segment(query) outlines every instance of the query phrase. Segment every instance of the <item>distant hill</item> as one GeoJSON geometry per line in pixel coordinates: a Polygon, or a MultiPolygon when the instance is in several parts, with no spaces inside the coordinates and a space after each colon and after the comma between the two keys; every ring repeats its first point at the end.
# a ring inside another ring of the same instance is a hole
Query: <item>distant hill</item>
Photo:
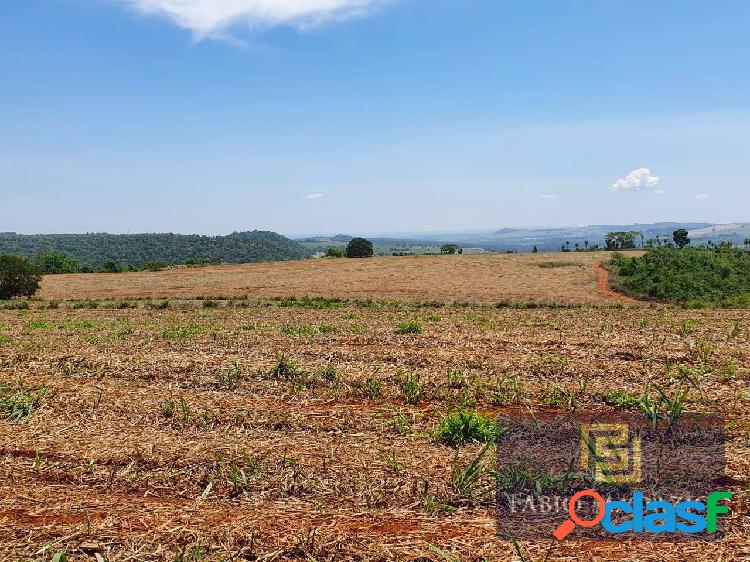
{"type": "Polygon", "coordinates": [[[260,231],[236,232],[226,236],[213,236],[166,234],[139,234],[117,235],[103,233],[22,235],[14,233],[0,233],[0,254],[18,254],[32,257],[41,252],[55,250],[76,258],[82,265],[99,270],[107,260],[113,260],[124,266],[136,266],[159,260],[177,264],[190,260],[218,260],[225,263],[246,263],[270,261],[286,261],[309,257],[312,253],[302,245],[276,233],[260,231]]]}
{"type": "Polygon", "coordinates": [[[496,252],[514,251],[529,252],[536,246],[539,251],[559,251],[562,245],[569,241],[572,249],[577,244],[582,248],[589,246],[604,246],[604,238],[609,231],[638,231],[643,233],[646,240],[657,236],[671,238],[673,231],[679,228],[685,228],[690,230],[710,228],[712,223],[691,223],[663,222],[651,224],[607,225],[599,225],[564,227],[512,228],[504,228],[491,232],[476,232],[414,236],[417,240],[435,242],[447,239],[465,247],[473,247],[496,252]]]}

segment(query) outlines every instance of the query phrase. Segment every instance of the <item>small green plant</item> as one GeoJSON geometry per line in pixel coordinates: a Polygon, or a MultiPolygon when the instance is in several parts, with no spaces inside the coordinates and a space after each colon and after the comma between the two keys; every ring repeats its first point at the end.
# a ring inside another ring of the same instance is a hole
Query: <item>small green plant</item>
{"type": "Polygon", "coordinates": [[[453,465],[451,477],[451,487],[454,493],[459,496],[467,496],[486,495],[493,489],[493,485],[488,485],[482,486],[485,469],[483,460],[487,453],[492,447],[493,443],[486,443],[474,457],[470,462],[465,465],[460,465],[458,457],[459,453],[457,449],[455,459],[453,465]]]}
{"type": "Polygon", "coordinates": [[[685,387],[681,381],[672,396],[668,394],[668,389],[659,385],[654,385],[657,395],[653,396],[648,387],[645,391],[640,402],[640,406],[642,411],[654,430],[658,429],[663,418],[667,423],[667,430],[671,429],[681,418],[689,395],[690,387],[685,387]]]}
{"type": "Polygon", "coordinates": [[[641,401],[641,396],[616,390],[615,390],[605,392],[602,396],[605,404],[618,408],[627,409],[638,407],[641,401]]]}
{"type": "Polygon", "coordinates": [[[328,365],[320,374],[321,379],[331,383],[338,381],[338,375],[336,369],[332,365],[328,365]]]}
{"type": "Polygon", "coordinates": [[[413,334],[421,334],[425,331],[422,325],[418,320],[413,320],[402,323],[395,328],[395,333],[400,335],[413,334]]]}
{"type": "Polygon", "coordinates": [[[173,422],[178,422],[184,425],[188,424],[190,420],[190,410],[184,398],[174,399],[176,398],[172,397],[160,402],[158,406],[160,414],[163,418],[173,420],[173,422]]]}
{"type": "Polygon", "coordinates": [[[202,307],[205,309],[215,309],[219,307],[220,305],[218,301],[211,299],[204,299],[202,303],[202,307]]]}
{"type": "Polygon", "coordinates": [[[419,376],[414,374],[409,373],[401,380],[401,389],[408,404],[417,404],[421,399],[423,392],[423,385],[419,376]]]}
{"type": "Polygon", "coordinates": [[[494,419],[488,418],[479,412],[473,411],[459,410],[450,413],[441,421],[434,435],[436,441],[454,447],[470,442],[480,442],[489,443],[494,442],[502,435],[503,431],[494,419]]]}
{"type": "Polygon", "coordinates": [[[36,391],[27,391],[20,386],[14,390],[0,384],[0,411],[6,419],[11,422],[20,422],[29,418],[32,414],[38,408],[41,401],[48,392],[48,388],[44,385],[40,386],[36,391]]]}
{"type": "Polygon", "coordinates": [[[394,473],[399,473],[403,470],[403,466],[401,464],[398,459],[396,450],[394,449],[389,452],[381,452],[381,459],[394,473]]]}
{"type": "Polygon", "coordinates": [[[368,376],[363,385],[363,392],[365,396],[370,399],[374,399],[380,397],[382,394],[383,384],[381,380],[377,377],[377,373],[368,376]]]}
{"type": "Polygon", "coordinates": [[[398,408],[392,409],[393,415],[393,426],[397,433],[404,435],[413,434],[412,423],[415,418],[414,414],[411,415],[411,421],[408,416],[408,415],[398,408]]]}
{"type": "Polygon", "coordinates": [[[242,370],[238,362],[234,362],[233,365],[217,374],[217,387],[226,390],[233,390],[239,387],[243,379],[243,375],[242,370]]]}
{"type": "Polygon", "coordinates": [[[292,381],[304,376],[304,371],[302,371],[298,364],[287,357],[284,353],[277,354],[277,359],[275,364],[268,373],[268,376],[273,379],[292,380],[292,381]]]}
{"type": "Polygon", "coordinates": [[[502,406],[513,404],[519,404],[524,401],[525,392],[518,376],[511,376],[506,373],[502,376],[498,378],[492,391],[492,400],[495,405],[502,406]]]}

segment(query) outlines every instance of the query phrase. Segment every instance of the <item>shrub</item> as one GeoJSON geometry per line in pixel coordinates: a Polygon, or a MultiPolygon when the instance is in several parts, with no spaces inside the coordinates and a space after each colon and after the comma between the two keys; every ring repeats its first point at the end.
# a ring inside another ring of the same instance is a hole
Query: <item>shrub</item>
{"type": "Polygon", "coordinates": [[[0,258],[0,300],[7,300],[21,296],[31,297],[36,293],[39,288],[41,277],[41,271],[25,257],[14,255],[2,255],[0,258]]]}
{"type": "Polygon", "coordinates": [[[444,254],[452,255],[457,253],[459,248],[456,244],[450,243],[449,244],[445,244],[441,246],[441,253],[444,254]]]}
{"type": "Polygon", "coordinates": [[[705,306],[710,305],[743,306],[750,294],[750,254],[738,249],[687,248],[680,250],[665,248],[656,248],[637,258],[628,258],[618,254],[614,256],[611,264],[617,277],[617,282],[624,291],[640,297],[676,302],[687,306],[705,306]]]}
{"type": "Polygon", "coordinates": [[[330,247],[326,250],[325,255],[325,257],[330,258],[340,258],[344,257],[344,252],[341,248],[337,247],[330,247]]]}
{"type": "Polygon", "coordinates": [[[473,411],[458,410],[447,415],[440,424],[435,433],[435,441],[451,446],[458,446],[468,442],[494,442],[504,433],[495,420],[487,417],[480,413],[473,411]]]}
{"type": "Polygon", "coordinates": [[[373,243],[364,238],[353,238],[348,244],[344,255],[348,258],[368,258],[374,256],[373,243]]]}

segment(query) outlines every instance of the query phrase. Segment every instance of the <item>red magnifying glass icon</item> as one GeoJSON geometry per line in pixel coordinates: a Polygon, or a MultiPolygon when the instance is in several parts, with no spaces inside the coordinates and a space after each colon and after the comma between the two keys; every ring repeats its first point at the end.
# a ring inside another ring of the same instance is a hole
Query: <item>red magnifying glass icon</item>
{"type": "Polygon", "coordinates": [[[595,526],[603,520],[605,513],[605,499],[598,493],[591,490],[584,490],[574,495],[569,502],[568,510],[570,518],[560,525],[553,534],[558,541],[561,541],[573,531],[577,525],[584,528],[590,528],[595,526]],[[589,497],[595,500],[598,506],[598,511],[596,517],[592,520],[584,520],[578,517],[576,510],[576,504],[584,497],[589,497]]]}

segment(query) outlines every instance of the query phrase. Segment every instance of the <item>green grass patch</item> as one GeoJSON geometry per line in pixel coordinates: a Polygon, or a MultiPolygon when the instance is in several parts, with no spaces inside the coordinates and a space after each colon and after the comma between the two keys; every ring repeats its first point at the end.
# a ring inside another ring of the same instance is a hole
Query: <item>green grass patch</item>
{"type": "Polygon", "coordinates": [[[32,414],[38,407],[42,399],[47,393],[48,390],[46,386],[41,386],[37,391],[28,391],[22,388],[11,389],[0,383],[0,412],[6,420],[13,422],[18,422],[23,421],[32,415],[32,414]]]}
{"type": "Polygon", "coordinates": [[[412,334],[421,334],[424,332],[424,328],[422,324],[417,320],[412,320],[403,323],[397,326],[394,333],[401,335],[412,334]]]}
{"type": "Polygon", "coordinates": [[[502,435],[503,431],[495,420],[475,411],[458,410],[450,413],[441,421],[434,435],[436,441],[454,447],[470,442],[481,442],[485,443],[494,442],[502,435]]]}

